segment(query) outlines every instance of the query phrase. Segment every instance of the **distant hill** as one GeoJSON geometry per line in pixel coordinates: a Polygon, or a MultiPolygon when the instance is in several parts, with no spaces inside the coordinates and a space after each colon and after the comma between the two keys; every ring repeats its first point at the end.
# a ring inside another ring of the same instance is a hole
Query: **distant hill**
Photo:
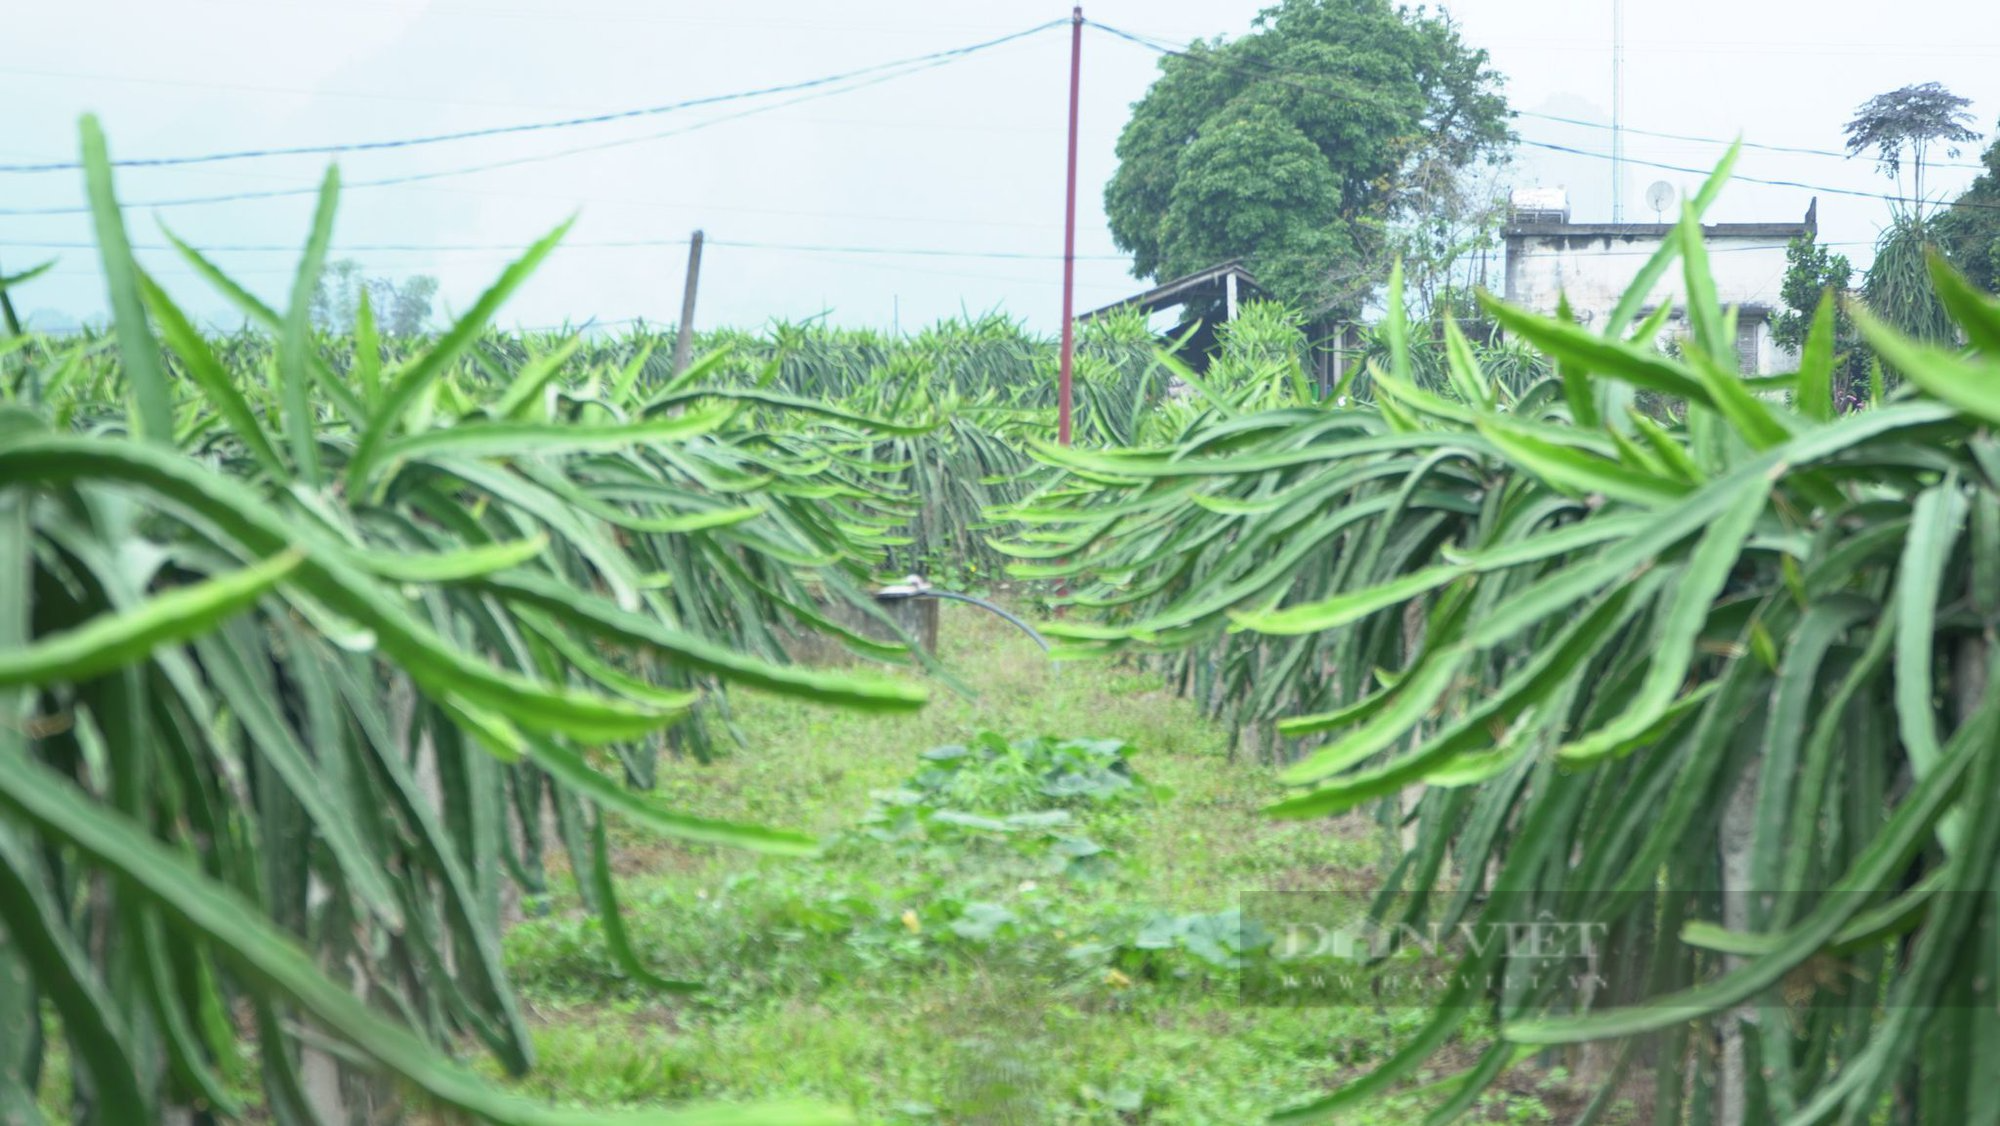
{"type": "Polygon", "coordinates": [[[49,308],[38,308],[25,315],[23,322],[24,327],[50,335],[67,335],[81,331],[84,326],[82,322],[62,311],[49,308]]]}

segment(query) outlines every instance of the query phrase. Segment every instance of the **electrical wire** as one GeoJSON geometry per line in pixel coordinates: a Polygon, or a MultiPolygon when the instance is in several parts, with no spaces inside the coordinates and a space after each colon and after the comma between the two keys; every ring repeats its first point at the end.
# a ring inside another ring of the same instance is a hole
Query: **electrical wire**
{"type": "MultiPolygon", "coordinates": [[[[2000,211],[2000,204],[1991,204],[1974,201],[1928,200],[1912,197],[1836,187],[1786,179],[1762,177],[1732,172],[1731,180],[1770,186],[1785,187],[1835,195],[1904,204],[2000,211]]],[[[1519,137],[1518,143],[1532,147],[1574,155],[1610,160],[1610,154],[1519,137]]],[[[1625,163],[1704,177],[1711,174],[1713,170],[1648,160],[1627,156],[1621,158],[1625,163]]]]}
{"type": "MultiPolygon", "coordinates": [[[[1848,160],[1858,154],[1809,147],[1768,144],[1743,140],[1737,143],[1747,149],[1792,154],[1820,156],[1848,160]]],[[[1622,125],[1615,127],[1627,133],[1663,139],[1728,147],[1732,142],[1725,139],[1651,130],[1622,125]]],[[[1611,124],[1533,111],[1517,110],[1512,112],[1517,116],[1601,130],[1614,129],[1611,124]]],[[[1985,164],[1942,161],[1925,161],[1925,167],[1985,171],[1989,170],[1985,164]]]]}
{"type": "MultiPolygon", "coordinates": [[[[888,72],[950,62],[1066,24],[1067,20],[1052,20],[1026,29],[972,44],[886,62],[816,78],[650,106],[558,119],[393,139],[228,151],[166,157],[132,158],[111,161],[113,167],[169,167],[284,156],[322,155],[407,148],[497,136],[564,129],[666,114],[692,108],[820,88],[888,72]]],[[[0,173],[36,173],[79,170],[82,166],[77,160],[23,164],[0,164],[0,173]]]]}
{"type": "Polygon", "coordinates": [[[285,95],[311,99],[348,99],[398,103],[551,112],[577,112],[596,107],[573,103],[535,103],[464,99],[417,94],[401,94],[388,92],[275,86],[226,82],[0,66],[0,77],[44,78],[94,83],[109,82],[122,84],[216,91],[285,95]]]}
{"type": "MultiPolygon", "coordinates": [[[[706,246],[753,250],[850,255],[1045,261],[1062,261],[1063,255],[1057,253],[925,247],[897,247],[775,242],[704,237],[706,246]]],[[[528,249],[527,244],[499,243],[361,243],[334,246],[334,253],[417,253],[486,252],[522,253],[528,249]]],[[[688,238],[590,240],[560,243],[561,248],[596,249],[665,248],[688,246],[688,238]]],[[[195,248],[207,253],[299,253],[301,248],[294,244],[214,244],[195,248]]],[[[0,247],[43,250],[96,249],[96,243],[76,240],[0,240],[0,247]]],[[[170,243],[132,243],[133,250],[164,251],[178,249],[170,243]]],[[[1079,255],[1074,256],[1081,261],[1126,261],[1123,255],[1079,255]]]]}
{"type": "MultiPolygon", "coordinates": [[[[669,130],[576,146],[549,152],[443,169],[342,183],[343,190],[394,187],[556,160],[571,156],[613,149],[688,134],[723,123],[869,87],[949,64],[957,59],[941,59],[916,65],[899,71],[873,75],[845,86],[816,89],[789,99],[752,107],[669,130]]],[[[267,189],[194,197],[184,197],[126,202],[123,207],[161,209],[316,195],[320,189],[316,185],[289,188],[267,189]]],[[[87,214],[91,210],[86,204],[27,208],[0,208],[0,216],[18,217],[87,214]]]]}
{"type": "MultiPolygon", "coordinates": [[[[1744,140],[1737,142],[1722,138],[1645,129],[1626,125],[1615,126],[1604,122],[1527,110],[1509,110],[1513,116],[1608,131],[1615,128],[1627,133],[1663,139],[1728,147],[1735,142],[1747,149],[1834,158],[1845,160],[1852,159],[1858,154],[1812,147],[1771,144],[1744,140]]],[[[1099,29],[1163,53],[1185,58],[1192,53],[1174,47],[1164,39],[1096,23],[1099,29]]],[[[1927,162],[1926,167],[1985,171],[1984,164],[1945,161],[1927,162]]],[[[1250,64],[1263,73],[1273,75],[1288,74],[1306,76],[1312,72],[1284,69],[1262,63],[1250,64]]],[[[1194,60],[1215,65],[1224,65],[1210,58],[1200,57],[1194,60]]]]}
{"type": "MultiPolygon", "coordinates": [[[[499,198],[542,200],[578,205],[584,204],[668,210],[698,210],[703,213],[747,214],[892,223],[902,226],[939,225],[1060,231],[1061,222],[1007,220],[925,214],[834,211],[732,205],[620,195],[425,183],[397,185],[410,191],[499,198]]],[[[192,174],[285,183],[291,185],[280,190],[298,197],[318,191],[298,184],[296,177],[269,173],[233,173],[206,169],[192,174]]],[[[58,208],[0,210],[0,217],[41,217],[52,212],[62,216],[86,217],[88,208],[67,206],[58,208]]],[[[795,116],[793,123],[825,123],[830,119],[795,116]]],[[[126,201],[125,207],[142,208],[165,201],[126,201]]],[[[763,112],[793,104],[788,102],[744,112],[763,112]]],[[[343,185],[346,189],[357,186],[352,182],[343,185]]],[[[717,122],[704,122],[701,129],[717,122]]],[[[646,139],[657,139],[660,135],[649,135],[646,139]]],[[[206,202],[206,198],[187,202],[206,202]]]]}
{"type": "MultiPolygon", "coordinates": [[[[705,238],[705,245],[741,249],[843,255],[930,257],[1004,260],[1061,261],[1061,254],[939,248],[833,245],[705,238]]],[[[519,253],[529,248],[525,244],[495,243],[358,243],[333,246],[331,253],[449,253],[472,252],[519,253]]],[[[688,245],[687,238],[564,241],[562,249],[678,248],[688,245]]],[[[97,244],[79,240],[0,240],[0,248],[43,250],[92,250],[97,244]]],[[[299,253],[300,246],[281,244],[212,244],[195,247],[204,253],[299,253]]],[[[1784,249],[1785,243],[1767,245],[1716,247],[1711,253],[1784,249]]],[[[1077,261],[1125,262],[1127,256],[1114,254],[1076,254],[1077,261]]],[[[133,243],[133,250],[165,251],[177,248],[164,243],[133,243]]],[[[1819,242],[1822,247],[1874,245],[1865,240],[1819,242]]]]}
{"type": "MultiPolygon", "coordinates": [[[[554,22],[572,26],[617,24],[686,27],[691,26],[724,27],[770,31],[770,19],[753,16],[738,19],[680,14],[659,15],[593,10],[590,6],[572,4],[558,10],[497,7],[485,4],[464,7],[433,3],[406,4],[357,2],[349,0],[334,6],[311,0],[291,4],[278,0],[190,0],[195,6],[212,8],[229,7],[249,9],[261,15],[286,10],[332,16],[367,15],[372,12],[429,17],[461,18],[483,23],[504,20],[554,22]]],[[[782,30],[856,33],[912,31],[909,23],[785,20],[782,30]]],[[[966,23],[942,24],[925,21],[924,28],[991,32],[997,25],[966,23]]]]}
{"type": "MultiPolygon", "coordinates": [[[[1256,75],[1309,92],[1323,94],[1328,92],[1291,78],[1305,73],[1261,66],[1250,67],[1156,42],[1144,36],[1095,21],[1088,21],[1090,25],[1107,34],[1162,54],[1225,70],[1256,75]]],[[[1761,177],[1732,172],[1731,180],[1770,186],[1787,187],[1835,195],[1877,200],[1890,203],[2000,211],[2000,205],[1974,201],[1930,200],[1892,194],[1814,184],[1795,180],[1761,177]]],[[[1517,137],[1517,143],[1537,148],[1606,160],[1614,159],[1609,153],[1517,137]]],[[[1621,158],[1625,163],[1706,177],[1712,170],[1628,157],[1621,158]]]]}
{"type": "MultiPolygon", "coordinates": [[[[606,150],[687,134],[730,121],[870,85],[891,80],[901,74],[874,78],[862,84],[754,108],[670,130],[509,159],[431,171],[342,183],[343,190],[405,186],[441,179],[551,161],[570,156],[606,150]]],[[[122,205],[129,208],[160,209],[317,195],[319,187],[298,187],[258,190],[203,196],[134,201],[122,205]]],[[[2,216],[42,216],[88,214],[90,209],[80,204],[55,207],[0,209],[2,216]]]]}
{"type": "MultiPolygon", "coordinates": [[[[1752,245],[1718,245],[1707,247],[1709,255],[1739,252],[1782,251],[1788,249],[1789,243],[1775,243],[1752,245]]],[[[1615,251],[1591,251],[1590,258],[1626,256],[1651,257],[1656,251],[1649,249],[1645,250],[1615,251]]],[[[1816,242],[1812,245],[1820,247],[1849,247],[1874,246],[1873,242],[1862,240],[1816,242]]],[[[1526,234],[1530,237],[1536,237],[1532,227],[1526,234]]],[[[1669,227],[1673,224],[1664,224],[1669,227]]]]}
{"type": "MultiPolygon", "coordinates": [[[[1048,261],[1062,261],[1065,255],[1054,253],[1035,253],[1011,251],[970,251],[945,248],[899,248],[814,244],[794,244],[718,239],[709,241],[710,245],[729,247],[815,253],[840,254],[1048,261]]],[[[1080,261],[1126,261],[1125,255],[1092,255],[1078,254],[1073,257],[1080,261]]]]}

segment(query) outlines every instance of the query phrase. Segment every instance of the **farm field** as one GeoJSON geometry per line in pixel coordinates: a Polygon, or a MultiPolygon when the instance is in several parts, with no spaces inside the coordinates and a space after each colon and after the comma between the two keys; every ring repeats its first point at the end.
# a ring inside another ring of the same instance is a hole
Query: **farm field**
{"type": "MultiPolygon", "coordinates": [[[[523,1088],[561,1103],[591,1106],[693,1098],[813,1096],[855,1106],[865,1122],[1236,1122],[1256,1119],[1274,1102],[1303,1102],[1390,1049],[1422,1014],[1344,1006],[1242,1005],[1227,959],[1191,950],[1176,928],[1234,911],[1244,891],[1339,887],[1365,898],[1394,849],[1370,818],[1255,825],[1273,772],[1228,757],[1222,731],[1147,675],[1093,663],[1056,666],[1015,630],[975,607],[945,608],[940,657],[977,695],[945,695],[919,715],[885,720],[748,693],[735,706],[748,748],[662,781],[662,801],[705,816],[803,828],[831,843],[825,861],[799,862],[626,837],[613,843],[634,942],[655,971],[701,983],[702,993],[666,999],[632,988],[602,956],[591,918],[567,888],[550,897],[550,916],[517,925],[505,941],[542,1065],[523,1088]],[[1065,805],[1040,795],[1033,761],[992,766],[950,799],[967,812],[997,816],[1045,805],[1075,812],[1072,831],[1105,848],[1084,866],[1050,864],[1038,845],[932,835],[922,843],[871,838],[882,795],[909,787],[932,748],[971,742],[983,733],[1116,740],[1126,747],[1138,794],[1065,805]]],[[[1482,1102],[1480,1121],[1563,1122],[1586,1098],[1535,1070],[1482,1102]]],[[[1348,1119],[1360,1123],[1407,1121],[1423,1100],[1392,1096],[1348,1119]]]]}
{"type": "Polygon", "coordinates": [[[1061,441],[1050,342],[996,317],[897,335],[810,324],[710,334],[684,366],[661,334],[504,333],[492,320],[569,232],[552,230],[439,331],[384,333],[364,299],[349,332],[313,320],[342,183],[329,171],[283,307],[256,297],[193,246],[175,247],[191,276],[242,314],[242,331],[203,330],[134,255],[101,132],[85,119],[82,157],[114,320],[71,337],[9,331],[0,368],[0,1120],[330,1126],[402,1121],[540,1126],[875,1122],[1867,1122],[1992,1122],[1986,1063],[2000,1030],[2000,610],[2000,302],[1935,253],[1922,269],[1949,331],[1924,338],[1822,297],[1791,371],[1744,371],[1702,234],[1738,149],[1696,191],[1602,323],[1480,299],[1467,314],[1415,315],[1398,265],[1360,362],[1318,385],[1300,315],[1252,302],[1195,358],[1130,315],[1098,321],[1079,341],[1073,442],[1061,441]],[[969,605],[947,601],[935,658],[883,601],[996,590],[1055,644],[1050,654],[969,605]],[[1277,927],[1306,910],[1340,941],[1301,950],[1277,927]],[[1688,296],[1683,324],[1645,296],[1671,274],[1688,296]],[[1340,983],[1280,1004],[1269,991],[1332,969],[1340,983]],[[1849,330],[1872,350],[1858,381],[1835,347],[1849,330]]]}

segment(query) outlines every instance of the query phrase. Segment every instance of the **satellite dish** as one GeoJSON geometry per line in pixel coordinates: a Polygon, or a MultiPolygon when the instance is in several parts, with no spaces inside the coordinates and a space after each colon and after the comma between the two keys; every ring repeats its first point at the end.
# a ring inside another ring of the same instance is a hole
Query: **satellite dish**
{"type": "Polygon", "coordinates": [[[1676,193],[1672,185],[1665,181],[1656,181],[1647,188],[1646,199],[1648,204],[1655,212],[1657,221],[1663,221],[1664,212],[1675,203],[1676,193]]]}

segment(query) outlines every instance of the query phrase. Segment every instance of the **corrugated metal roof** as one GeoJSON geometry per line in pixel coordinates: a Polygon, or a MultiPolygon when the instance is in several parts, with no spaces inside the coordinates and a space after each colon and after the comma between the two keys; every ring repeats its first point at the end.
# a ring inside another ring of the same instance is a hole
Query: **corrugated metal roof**
{"type": "Polygon", "coordinates": [[[1200,271],[1167,281],[1151,289],[1111,304],[1080,315],[1078,321],[1086,321],[1120,309],[1135,307],[1150,312],[1187,303],[1199,299],[1220,299],[1226,278],[1233,273],[1241,285],[1260,290],[1254,277],[1242,264],[1241,259],[1233,259],[1200,271]]]}

